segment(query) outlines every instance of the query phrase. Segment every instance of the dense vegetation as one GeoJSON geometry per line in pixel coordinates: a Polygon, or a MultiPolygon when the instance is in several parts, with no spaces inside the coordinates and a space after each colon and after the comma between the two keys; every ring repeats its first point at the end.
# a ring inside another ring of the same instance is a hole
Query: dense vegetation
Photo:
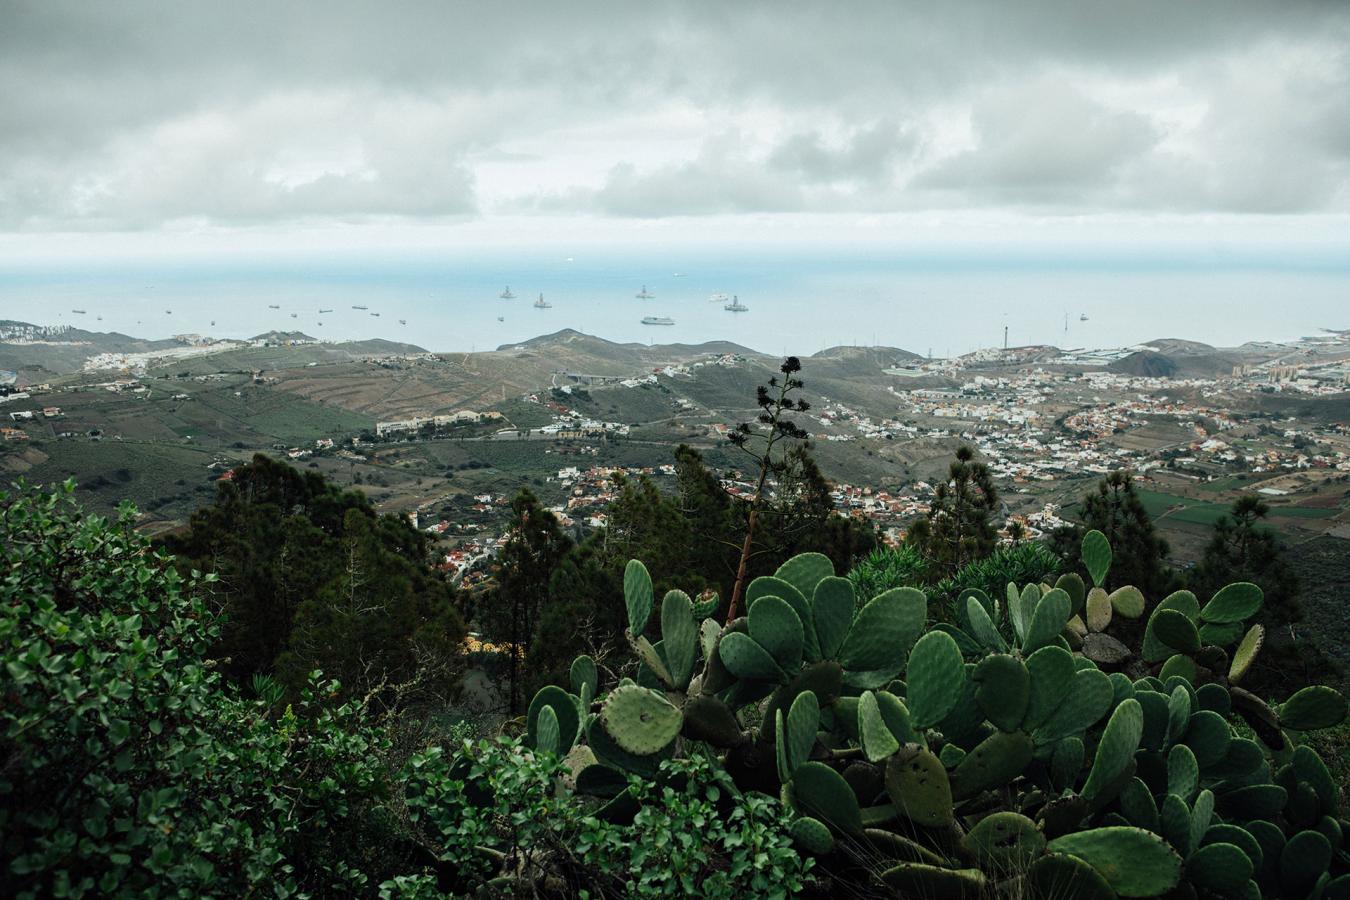
{"type": "Polygon", "coordinates": [[[364,495],[340,488],[321,477],[259,455],[220,482],[215,502],[193,514],[187,532],[166,538],[164,548],[180,557],[180,568],[212,572],[216,577],[208,602],[221,614],[218,638],[212,652],[226,676],[243,685],[258,674],[274,677],[292,695],[302,689],[316,668],[339,680],[348,692],[389,691],[395,686],[438,696],[454,683],[447,662],[454,659],[465,632],[451,587],[431,566],[427,538],[400,516],[377,515],[364,495]]]}
{"type": "Polygon", "coordinates": [[[0,496],[0,889],[5,896],[683,896],[1350,897],[1350,822],[1343,818],[1345,761],[1318,752],[1342,753],[1346,700],[1305,675],[1318,656],[1292,637],[1300,588],[1253,497],[1220,520],[1201,564],[1175,572],[1127,473],[1112,474],[1083,504],[1084,522],[1038,543],[995,521],[999,502],[987,469],[962,448],[928,513],[901,547],[879,547],[868,529],[838,515],[793,414],[799,367],[791,358],[759,394],[760,416],[735,432],[753,467],[731,491],[691,447],[677,448],[673,492],[644,479],[619,479],[604,528],[569,534],[529,490],[514,498],[512,524],[485,589],[462,597],[433,565],[429,542],[401,517],[377,515],[364,497],[260,456],[234,471],[186,530],[154,546],[135,532],[129,506],[113,521],[83,514],[68,483],[53,493],[22,486],[0,496]],[[466,619],[496,642],[510,720],[484,728],[456,716],[466,619]]]}

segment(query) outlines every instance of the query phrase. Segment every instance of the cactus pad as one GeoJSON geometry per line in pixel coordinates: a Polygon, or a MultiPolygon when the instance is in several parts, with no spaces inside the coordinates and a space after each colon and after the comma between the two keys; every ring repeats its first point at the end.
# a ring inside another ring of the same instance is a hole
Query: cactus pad
{"type": "Polygon", "coordinates": [[[1048,719],[1034,734],[1037,744],[1049,744],[1069,735],[1083,732],[1102,718],[1109,709],[1114,697],[1114,689],[1110,679],[1106,674],[1093,668],[1076,671],[1070,683],[1059,686],[1064,695],[1062,701],[1048,719]]]}
{"type": "Polygon", "coordinates": [[[1186,862],[1186,876],[1196,886],[1229,897],[1242,888],[1251,877],[1254,870],[1253,863],[1242,849],[1231,843],[1217,842],[1208,844],[1195,851],[1186,862]]]}
{"type": "Polygon", "coordinates": [[[557,755],[559,750],[560,738],[559,722],[552,706],[544,705],[540,709],[537,717],[535,735],[535,749],[539,752],[557,755]]]}
{"type": "Polygon", "coordinates": [[[804,634],[802,620],[786,600],[773,596],[765,596],[757,599],[749,609],[748,614],[749,635],[756,643],[770,654],[784,672],[795,672],[801,667],[804,647],[804,634]]]}
{"type": "Polygon", "coordinates": [[[605,701],[600,714],[600,720],[605,730],[623,750],[636,755],[654,754],[671,743],[683,725],[683,713],[658,692],[633,685],[616,688],[605,701]]]}
{"type": "Polygon", "coordinates": [[[1066,690],[1075,674],[1074,657],[1066,650],[1058,646],[1044,647],[1031,655],[1024,661],[1030,676],[1028,709],[1022,725],[1024,730],[1035,729],[1044,723],[1058,707],[1064,698],[1066,690]]]}
{"type": "Polygon", "coordinates": [[[977,641],[986,648],[1000,652],[1007,652],[1007,644],[995,625],[987,610],[977,597],[969,596],[966,600],[966,612],[971,632],[977,641]]]}
{"type": "Polygon", "coordinates": [[[1331,862],[1333,849],[1324,834],[1311,830],[1303,830],[1292,836],[1281,853],[1279,863],[1280,882],[1289,896],[1303,896],[1309,891],[1331,862]]]}
{"type": "MultiPolygon", "coordinates": [[[[842,685],[842,670],[836,662],[823,661],[805,667],[786,684],[774,691],[764,711],[764,729],[761,736],[766,740],[773,738],[767,727],[771,727],[775,711],[780,708],[787,714],[799,694],[806,691],[813,692],[820,707],[831,706],[839,696],[842,685]]],[[[850,711],[851,720],[856,722],[856,711],[850,711]]]]}
{"type": "Polygon", "coordinates": [[[1193,797],[1199,786],[1200,768],[1194,752],[1185,743],[1172,746],[1167,759],[1167,791],[1187,802],[1193,797]]]}
{"type": "Polygon", "coordinates": [[[973,678],[976,684],[976,700],[985,718],[1004,731],[1017,730],[1025,716],[1030,696],[1030,675],[1021,660],[1005,654],[993,654],[982,660],[976,667],[973,678]]]}
{"type": "Polygon", "coordinates": [[[1081,739],[1071,736],[1061,740],[1054,745],[1050,761],[1049,773],[1052,786],[1058,791],[1072,790],[1076,787],[1078,776],[1082,769],[1085,757],[1085,747],[1081,739]]]}
{"type": "Polygon", "coordinates": [[[927,728],[942,720],[952,709],[960,698],[965,684],[964,660],[956,642],[944,632],[931,631],[916,643],[910,656],[907,669],[907,704],[915,728],[927,728]]]}
{"type": "Polygon", "coordinates": [[[1181,653],[1177,653],[1168,658],[1159,672],[1159,676],[1165,681],[1173,677],[1178,677],[1193,683],[1197,678],[1197,668],[1194,660],[1190,657],[1181,653]]]}
{"type": "Polygon", "coordinates": [[[718,655],[728,671],[738,678],[754,681],[775,682],[784,680],[784,673],[771,654],[746,633],[730,632],[723,635],[718,645],[718,655]]]}
{"type": "Polygon", "coordinates": [[[834,839],[828,827],[818,820],[808,816],[803,816],[794,820],[789,829],[790,834],[797,846],[809,853],[816,855],[823,855],[828,853],[833,849],[834,839]]]}
{"type": "Polygon", "coordinates": [[[954,869],[914,862],[906,862],[882,872],[881,879],[901,897],[967,898],[983,897],[987,887],[987,880],[979,869],[954,869]]]}
{"type": "Polygon", "coordinates": [[[982,819],[962,839],[962,847],[977,859],[983,869],[999,872],[1022,872],[1044,851],[1046,840],[1033,821],[1018,813],[1005,811],[994,813],[982,819]]]}
{"type": "Polygon", "coordinates": [[[886,763],[885,782],[887,794],[897,811],[917,824],[930,827],[946,826],[953,821],[952,792],[946,769],[937,756],[916,744],[906,744],[886,763]]]}
{"type": "Polygon", "coordinates": [[[858,731],[864,756],[870,762],[874,763],[886,758],[899,749],[900,743],[887,725],[881,713],[876,696],[872,691],[867,691],[861,695],[858,707],[858,731]]]}
{"type": "Polygon", "coordinates": [[[1091,530],[1084,535],[1081,546],[1081,553],[1082,561],[1096,587],[1102,587],[1112,562],[1112,550],[1106,537],[1099,530],[1091,530]]]}
{"type": "Polygon", "coordinates": [[[820,717],[820,708],[816,695],[810,690],[799,692],[784,717],[785,729],[785,751],[791,771],[795,771],[807,759],[816,740],[820,717]]]}
{"type": "Polygon", "coordinates": [[[653,605],[653,589],[650,574],[643,563],[635,559],[629,561],[625,568],[623,583],[630,634],[639,635],[645,630],[653,605]]]}
{"type": "Polygon", "coordinates": [[[835,830],[853,836],[860,836],[862,832],[862,818],[856,797],[846,781],[837,771],[821,763],[809,761],[798,767],[791,783],[791,799],[799,814],[816,817],[835,830]]]}
{"type": "Polygon", "coordinates": [[[1157,833],[1160,828],[1160,814],[1152,793],[1145,782],[1136,777],[1131,780],[1122,791],[1119,800],[1122,813],[1131,824],[1157,833]]]}
{"type": "Polygon", "coordinates": [[[1200,646],[1199,637],[1195,624],[1186,616],[1177,610],[1167,609],[1159,609],[1150,619],[1154,635],[1159,641],[1177,652],[1189,654],[1197,651],[1200,646]]]}
{"type": "Polygon", "coordinates": [[[580,718],[576,703],[573,697],[559,687],[548,685],[537,692],[531,702],[526,714],[526,722],[527,728],[526,743],[533,747],[539,748],[538,724],[539,715],[545,706],[552,708],[558,731],[558,738],[555,753],[560,756],[564,755],[570,750],[579,730],[580,718]]]}
{"type": "Polygon", "coordinates": [[[851,625],[856,607],[856,597],[852,583],[845,579],[829,576],[818,583],[810,604],[820,655],[824,659],[834,659],[838,654],[851,625]]]}
{"type": "Polygon", "coordinates": [[[1259,612],[1263,605],[1264,595],[1261,587],[1249,582],[1239,582],[1229,584],[1219,590],[1201,610],[1198,617],[1204,622],[1221,624],[1242,622],[1259,612]]]}
{"type": "Polygon", "coordinates": [[[1319,685],[1313,685],[1301,689],[1279,707],[1278,713],[1281,726],[1299,731],[1329,728],[1339,724],[1346,718],[1347,710],[1345,698],[1333,688],[1319,685]]]}
{"type": "Polygon", "coordinates": [[[812,598],[819,582],[824,578],[835,575],[833,564],[828,557],[822,554],[813,552],[799,554],[784,562],[775,573],[775,577],[785,581],[797,588],[803,598],[812,598]]]}
{"type": "Polygon", "coordinates": [[[1109,600],[1115,613],[1125,618],[1132,619],[1139,619],[1145,611],[1145,599],[1138,587],[1126,585],[1109,594],[1109,600]]]}
{"type": "Polygon", "coordinates": [[[1132,699],[1120,703],[1113,712],[1099,741],[1091,770],[1081,794],[1089,804],[1094,803],[1104,790],[1119,780],[1121,774],[1132,761],[1141,739],[1143,727],[1143,712],[1138,702],[1132,699]]]}
{"type": "Polygon", "coordinates": [[[1154,633],[1154,620],[1161,610],[1175,610],[1193,621],[1199,614],[1199,603],[1190,591],[1177,591],[1160,601],[1154,610],[1147,623],[1141,649],[1141,654],[1145,661],[1152,663],[1161,662],[1169,657],[1175,651],[1164,644],[1154,633]]]}
{"type": "Polygon", "coordinates": [[[1090,632],[1102,632],[1109,626],[1112,616],[1112,606],[1108,593],[1103,589],[1094,587],[1086,596],[1086,624],[1090,632]]]}
{"type": "Polygon", "coordinates": [[[1031,739],[1024,732],[995,732],[966,754],[951,775],[953,795],[958,799],[964,799],[985,790],[1007,784],[1019,775],[1032,760],[1034,749],[1031,739]]]}
{"type": "Polygon", "coordinates": [[[724,701],[708,694],[688,697],[683,706],[683,734],[690,739],[703,741],[715,747],[726,748],[737,745],[743,741],[745,736],[733,712],[724,701]]]}
{"type": "Polygon", "coordinates": [[[574,660],[569,673],[572,693],[580,696],[583,691],[583,685],[589,684],[591,697],[593,697],[598,687],[598,671],[593,658],[588,655],[581,655],[574,660]]]}
{"type": "Polygon", "coordinates": [[[1076,573],[1067,573],[1056,580],[1054,587],[1064,590],[1071,598],[1073,612],[1077,614],[1084,608],[1087,590],[1083,579],[1076,573]]]}
{"type": "Polygon", "coordinates": [[[1081,859],[1093,867],[1120,897],[1152,897],[1169,892],[1180,882],[1183,861],[1173,849],[1156,834],[1131,826],[1115,826],[1070,833],[1050,841],[1046,848],[1053,853],[1066,853],[1081,859]]]}
{"type": "Polygon", "coordinates": [[[1227,754],[1232,737],[1232,731],[1227,721],[1217,713],[1207,710],[1201,710],[1191,715],[1184,737],[1184,743],[1194,751],[1198,764],[1202,769],[1222,761],[1227,754]]]}
{"type": "Polygon", "coordinates": [[[846,670],[859,672],[892,669],[898,671],[923,629],[927,614],[927,599],[923,593],[913,588],[895,588],[878,595],[865,605],[854,620],[839,650],[839,661],[846,670]]]}
{"type": "Polygon", "coordinates": [[[1062,590],[1053,589],[1039,600],[1032,615],[1022,647],[1024,653],[1028,654],[1052,643],[1064,629],[1072,613],[1070,596],[1062,590]]]}
{"type": "Polygon", "coordinates": [[[692,676],[698,653],[698,627],[691,600],[683,591],[673,590],[665,595],[661,608],[661,626],[664,659],[671,678],[671,686],[680,689],[686,688],[692,676]]]}
{"type": "Polygon", "coordinates": [[[1117,894],[1096,869],[1077,857],[1064,854],[1051,853],[1041,857],[1032,864],[1027,872],[1026,881],[1030,897],[1041,900],[1117,900],[1117,894]]]}
{"type": "Polygon", "coordinates": [[[1317,752],[1307,745],[1301,745],[1294,750],[1292,758],[1292,766],[1299,781],[1308,784],[1315,792],[1319,800],[1319,812],[1328,815],[1339,815],[1339,804],[1338,793],[1335,782],[1327,766],[1317,752]]]}

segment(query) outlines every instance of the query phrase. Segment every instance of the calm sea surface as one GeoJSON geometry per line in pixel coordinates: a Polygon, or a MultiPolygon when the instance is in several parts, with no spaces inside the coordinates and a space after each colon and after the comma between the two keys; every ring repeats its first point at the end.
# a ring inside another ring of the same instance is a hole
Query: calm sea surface
{"type": "Polygon", "coordinates": [[[1117,347],[1160,337],[1178,337],[1221,345],[1313,335],[1320,328],[1350,328],[1350,255],[1297,259],[1081,259],[899,255],[877,252],[844,254],[763,252],[753,254],[658,252],[508,253],[498,250],[486,255],[384,259],[310,259],[262,263],[30,267],[0,264],[0,318],[156,337],[188,332],[240,338],[271,330],[300,330],[324,339],[388,338],[440,351],[484,350],[568,327],[617,341],[694,342],[726,338],[766,352],[807,354],[835,344],[883,344],[943,356],[1002,344],[1006,325],[1010,345],[1052,343],[1064,347],[1117,347]],[[708,300],[713,293],[737,295],[750,311],[735,314],[708,300]],[[648,315],[672,318],[674,326],[643,326],[639,320],[648,315]],[[541,292],[552,308],[531,307],[541,292]],[[498,299],[507,284],[518,299],[498,299]],[[645,286],[655,299],[634,297],[645,286]]]}

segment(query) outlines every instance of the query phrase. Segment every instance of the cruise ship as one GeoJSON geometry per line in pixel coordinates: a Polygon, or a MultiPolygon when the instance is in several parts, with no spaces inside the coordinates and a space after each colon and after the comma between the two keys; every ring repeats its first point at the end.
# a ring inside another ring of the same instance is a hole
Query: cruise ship
{"type": "Polygon", "coordinates": [[[534,303],[533,306],[538,309],[544,309],[551,308],[551,304],[546,301],[545,300],[542,292],[534,303]]]}
{"type": "Polygon", "coordinates": [[[655,299],[655,294],[649,291],[645,285],[643,285],[640,291],[635,295],[637,299],[655,299]]]}
{"type": "Polygon", "coordinates": [[[641,320],[641,324],[647,325],[666,326],[673,326],[675,323],[672,318],[659,316],[646,316],[641,320]]]}
{"type": "Polygon", "coordinates": [[[749,307],[747,305],[740,303],[738,296],[733,296],[732,301],[724,306],[724,310],[736,313],[748,311],[749,307]]]}
{"type": "Polygon", "coordinates": [[[508,284],[499,296],[501,300],[502,299],[508,300],[515,299],[516,295],[511,291],[508,284]]]}

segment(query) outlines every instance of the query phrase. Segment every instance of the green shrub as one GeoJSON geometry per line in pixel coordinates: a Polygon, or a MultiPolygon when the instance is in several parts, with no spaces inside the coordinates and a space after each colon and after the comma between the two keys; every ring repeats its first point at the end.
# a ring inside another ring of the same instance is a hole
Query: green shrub
{"type": "Polygon", "coordinates": [[[963,591],[974,589],[982,591],[989,596],[998,596],[1008,583],[1023,584],[1053,580],[1052,576],[1060,570],[1061,560],[1045,545],[1038,541],[1024,541],[999,547],[988,556],[969,563],[950,577],[926,589],[930,602],[941,604],[941,608],[950,610],[963,591]]]}
{"type": "Polygon", "coordinates": [[[3,848],[0,894],[17,897],[76,896],[242,895],[264,889],[275,894],[360,892],[367,886],[366,866],[386,849],[368,813],[388,790],[379,759],[387,745],[356,704],[329,705],[337,686],[312,679],[295,704],[279,710],[266,699],[246,700],[224,689],[206,652],[216,629],[199,596],[210,575],[182,579],[167,557],[155,555],[133,528],[134,510],[124,505],[116,522],[79,515],[69,483],[52,495],[21,487],[14,494],[0,492],[0,697],[0,838],[3,848]]]}
{"type": "MultiPolygon", "coordinates": [[[[720,766],[701,757],[666,761],[655,782],[631,781],[638,807],[629,822],[615,823],[576,803],[576,798],[561,786],[571,773],[553,753],[532,751],[520,738],[499,737],[491,740],[466,741],[449,751],[436,746],[412,758],[405,773],[408,815],[418,839],[433,853],[445,890],[458,894],[488,883],[505,893],[530,882],[554,891],[605,896],[690,896],[728,898],[738,896],[790,896],[801,889],[812,861],[793,850],[786,814],[777,802],[765,796],[742,794],[720,766]]],[[[418,896],[433,875],[387,881],[380,889],[391,896],[418,896]]]]}
{"type": "Polygon", "coordinates": [[[926,579],[926,565],[921,554],[908,544],[897,547],[882,546],[873,550],[850,570],[847,576],[854,586],[859,601],[863,603],[892,588],[904,586],[915,586],[923,584],[926,579]]]}

